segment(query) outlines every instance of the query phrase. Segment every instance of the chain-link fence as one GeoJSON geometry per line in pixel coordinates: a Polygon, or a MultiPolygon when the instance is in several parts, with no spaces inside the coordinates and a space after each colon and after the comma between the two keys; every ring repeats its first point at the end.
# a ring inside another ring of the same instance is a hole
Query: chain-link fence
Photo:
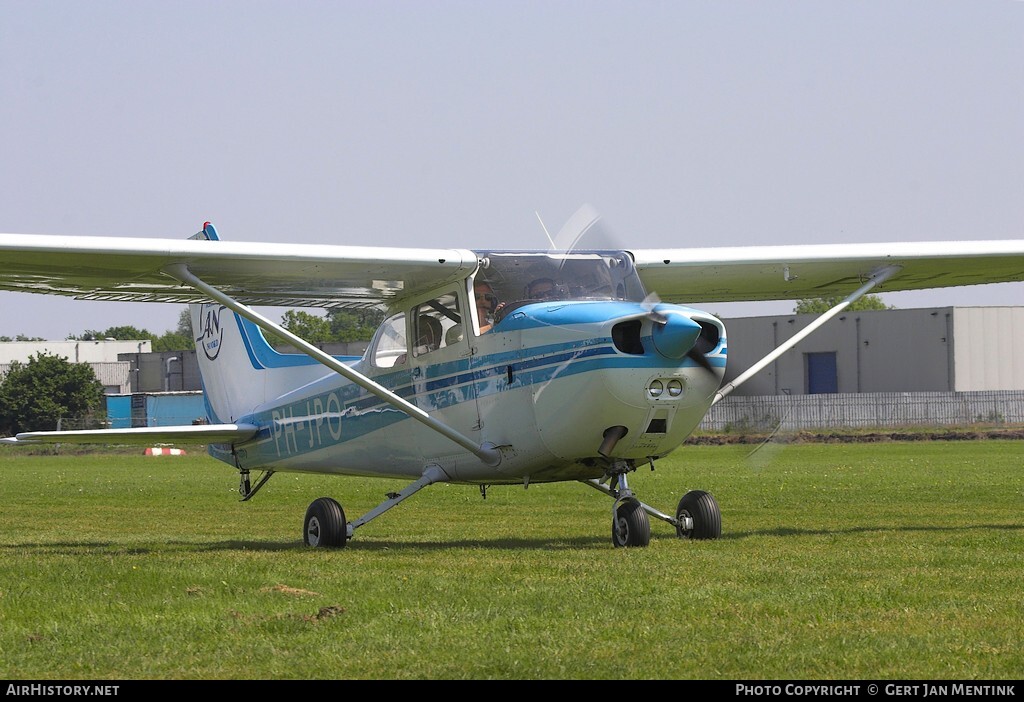
{"type": "Polygon", "coordinates": [[[1024,424],[1024,391],[981,391],[948,393],[861,393],[761,396],[729,396],[712,407],[699,429],[711,431],[800,430],[830,428],[840,428],[1024,424]]]}

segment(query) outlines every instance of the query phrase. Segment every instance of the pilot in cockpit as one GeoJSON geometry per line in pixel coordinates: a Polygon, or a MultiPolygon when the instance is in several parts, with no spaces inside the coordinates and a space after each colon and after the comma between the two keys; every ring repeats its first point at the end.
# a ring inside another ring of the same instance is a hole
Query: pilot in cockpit
{"type": "Polygon", "coordinates": [[[490,330],[494,323],[494,314],[499,305],[497,296],[495,294],[491,285],[485,281],[479,280],[474,282],[474,291],[475,301],[479,325],[479,333],[482,334],[490,330]]]}
{"type": "Polygon", "coordinates": [[[533,280],[527,287],[526,295],[527,299],[535,300],[536,299],[549,299],[554,298],[557,294],[557,288],[554,280],[550,278],[545,277],[533,280]]]}

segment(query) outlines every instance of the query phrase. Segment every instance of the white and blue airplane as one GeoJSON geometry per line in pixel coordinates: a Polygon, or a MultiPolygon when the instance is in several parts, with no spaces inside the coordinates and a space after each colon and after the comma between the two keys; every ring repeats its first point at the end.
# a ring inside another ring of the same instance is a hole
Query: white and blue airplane
{"type": "Polygon", "coordinates": [[[0,234],[0,290],[66,295],[81,299],[190,304],[208,419],[206,424],[172,427],[19,433],[7,443],[71,442],[119,444],[206,443],[210,454],[238,470],[241,500],[249,500],[277,471],[405,478],[408,484],[353,521],[333,497],[316,498],[306,512],[302,539],[311,547],[343,548],[358,529],[428,485],[440,482],[487,486],[577,481],[612,497],[612,543],[617,547],[646,547],[651,535],[649,516],[669,523],[681,538],[714,539],[721,535],[721,514],[712,494],[689,490],[670,513],[641,502],[628,484],[630,474],[678,449],[717,401],[865,293],[1024,280],[1024,240],[970,241],[635,250],[479,250],[221,242],[209,222],[190,239],[166,239],[0,234]],[[843,300],[795,337],[723,386],[728,348],[726,330],[720,318],[689,305],[717,302],[844,296],[843,300]],[[256,310],[260,306],[328,308],[384,307],[387,315],[362,357],[335,357],[302,340],[256,310]],[[279,353],[265,341],[264,332],[284,338],[301,353],[279,353]]]}

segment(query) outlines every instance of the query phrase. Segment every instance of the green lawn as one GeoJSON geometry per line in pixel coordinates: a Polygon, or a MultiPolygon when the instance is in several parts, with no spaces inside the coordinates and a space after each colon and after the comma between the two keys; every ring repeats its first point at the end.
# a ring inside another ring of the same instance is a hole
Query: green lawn
{"type": "Polygon", "coordinates": [[[182,458],[123,455],[28,456],[13,447],[0,452],[0,676],[8,680],[143,679],[1019,679],[1024,672],[1022,580],[1024,573],[1024,441],[977,441],[769,446],[750,457],[751,446],[685,446],[669,458],[630,476],[639,498],[669,513],[685,491],[699,487],[713,493],[722,507],[724,536],[718,541],[679,541],[672,526],[653,519],[651,545],[642,549],[615,549],[611,543],[611,499],[579,483],[490,488],[484,501],[474,486],[433,485],[358,531],[346,549],[329,551],[304,548],[300,529],[307,504],[323,494],[340,500],[350,520],[362,515],[403,482],[278,473],[250,503],[238,502],[235,472],[196,451],[182,458]]]}

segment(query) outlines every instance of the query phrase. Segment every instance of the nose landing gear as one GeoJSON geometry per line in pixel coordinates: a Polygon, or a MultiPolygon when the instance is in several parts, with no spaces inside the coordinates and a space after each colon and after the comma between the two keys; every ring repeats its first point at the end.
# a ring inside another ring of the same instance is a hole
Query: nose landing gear
{"type": "Polygon", "coordinates": [[[635,496],[628,486],[626,474],[636,469],[631,461],[618,460],[613,462],[606,473],[607,487],[603,481],[589,480],[581,481],[613,498],[612,540],[614,547],[644,547],[649,545],[651,532],[648,515],[652,516],[675,526],[678,538],[699,539],[718,539],[721,535],[721,517],[718,505],[711,494],[702,490],[693,490],[686,493],[679,502],[674,516],[665,514],[642,502],[635,496]]]}

